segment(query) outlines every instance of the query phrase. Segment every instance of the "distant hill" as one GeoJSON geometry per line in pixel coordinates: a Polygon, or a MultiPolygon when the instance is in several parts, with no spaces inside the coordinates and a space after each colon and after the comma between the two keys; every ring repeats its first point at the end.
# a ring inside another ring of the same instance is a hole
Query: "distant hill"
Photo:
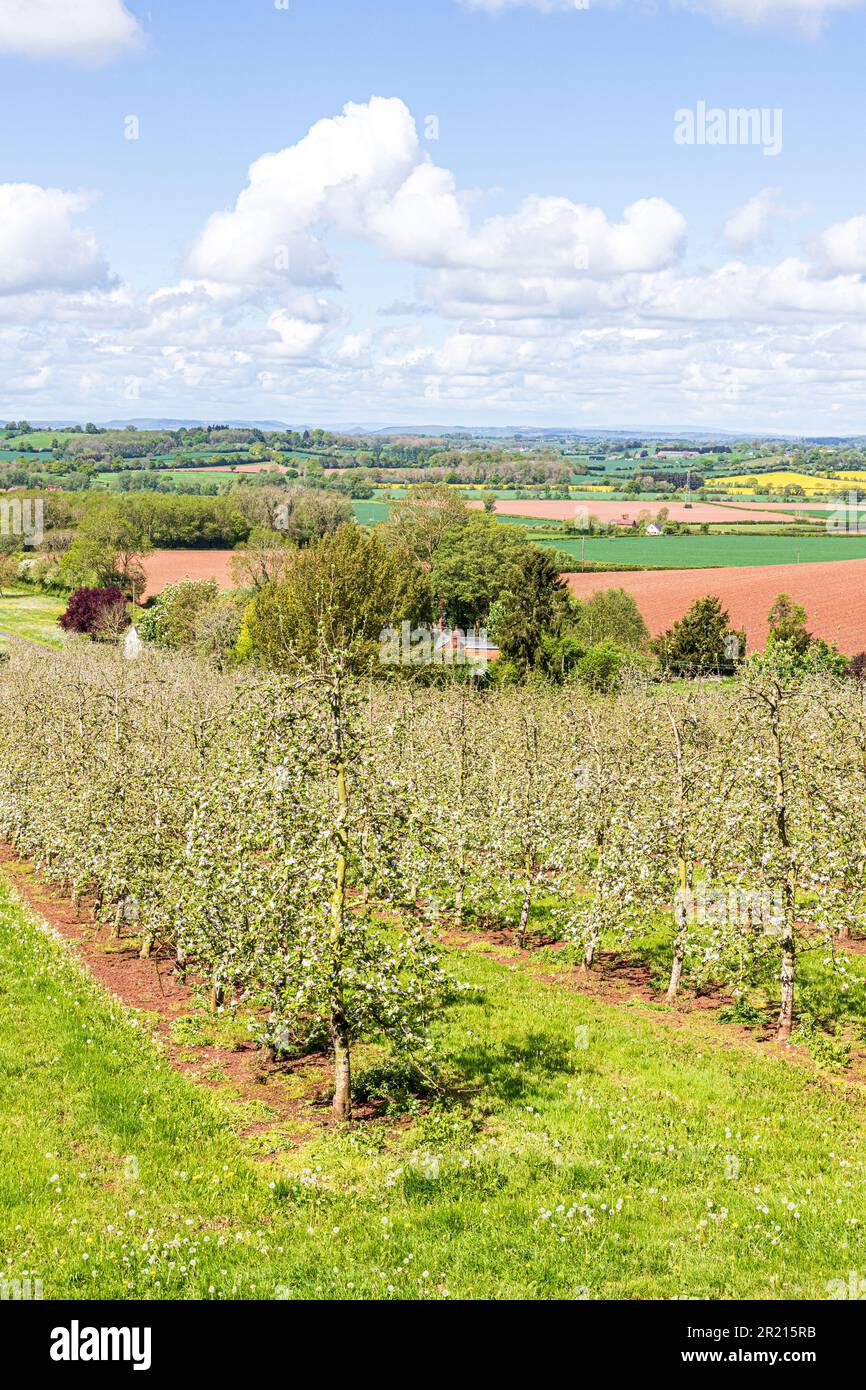
{"type": "MultiPolygon", "coordinates": [[[[662,430],[640,427],[614,429],[561,426],[516,425],[488,426],[425,424],[384,425],[370,422],[348,422],[296,421],[290,424],[283,421],[210,417],[188,419],[164,417],[135,417],[94,422],[104,429],[123,430],[133,426],[139,430],[163,431],[222,425],[235,428],[252,428],[277,432],[325,429],[331,433],[362,437],[381,436],[409,436],[420,438],[458,437],[484,439],[513,439],[538,440],[573,439],[577,441],[654,441],[661,444],[759,441],[763,443],[778,443],[793,447],[810,445],[855,446],[864,442],[864,435],[839,437],[777,434],[755,431],[732,432],[721,430],[662,430]]],[[[85,421],[55,418],[51,420],[30,420],[33,429],[68,429],[85,421]]]]}

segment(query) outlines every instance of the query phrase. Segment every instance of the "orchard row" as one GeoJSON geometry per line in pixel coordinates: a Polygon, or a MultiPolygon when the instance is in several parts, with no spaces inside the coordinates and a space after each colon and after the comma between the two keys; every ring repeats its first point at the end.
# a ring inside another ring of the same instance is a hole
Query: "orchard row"
{"type": "Polygon", "coordinates": [[[80,904],[86,895],[114,934],[136,932],[144,954],[159,950],[207,991],[214,1008],[244,1008],[264,1047],[277,1051],[329,1041],[335,1060],[335,1113],[349,1115],[351,1044],[360,1037],[382,1038],[430,1067],[430,1023],[459,985],[444,968],[439,941],[443,931],[510,925],[521,948],[542,937],[570,941],[585,970],[596,969],[600,951],[627,951],[650,937],[664,943],[667,996],[711,980],[746,1000],[758,980],[776,980],[780,1038],[794,1027],[799,961],[817,951],[841,998],[858,999],[864,988],[845,947],[866,914],[866,700],[859,683],[824,680],[790,683],[761,671],[729,687],[717,682],[643,686],[596,698],[577,688],[427,689],[350,679],[337,658],[295,676],[223,675],[153,651],[131,663],[114,649],[80,645],[59,654],[17,653],[0,671],[0,833],[80,904]]]}

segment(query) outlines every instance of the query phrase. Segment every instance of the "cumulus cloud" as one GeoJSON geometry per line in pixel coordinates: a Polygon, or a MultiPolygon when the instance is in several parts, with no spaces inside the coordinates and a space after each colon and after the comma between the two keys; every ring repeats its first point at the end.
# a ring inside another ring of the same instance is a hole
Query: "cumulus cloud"
{"type": "Polygon", "coordinates": [[[52,289],[76,290],[109,283],[108,265],[92,233],[75,229],[72,218],[92,204],[92,195],[74,193],[22,183],[0,184],[0,294],[13,294],[52,289]]]}
{"type": "Polygon", "coordinates": [[[335,324],[342,320],[341,310],[329,301],[310,296],[296,298],[290,306],[277,309],[268,317],[267,326],[271,338],[271,353],[278,358],[306,359],[312,356],[323,342],[335,324]]]}
{"type": "Polygon", "coordinates": [[[866,273],[866,215],[859,215],[833,225],[824,231],[816,241],[816,253],[827,271],[836,272],[866,273]]]}
{"type": "Polygon", "coordinates": [[[644,198],[627,207],[621,222],[611,223],[603,211],[560,197],[529,197],[514,214],[487,218],[476,231],[469,216],[469,195],[460,193],[451,172],[435,165],[421,148],[413,116],[400,99],[373,97],[367,104],[348,104],[340,116],[318,122],[297,144],[257,160],[232,210],[213,215],[189,253],[189,272],[204,279],[251,285],[335,283],[335,270],[324,242],[327,228],[368,241],[388,257],[424,267],[566,276],[619,274],[627,271],[656,269],[674,262],[685,245],[685,220],[664,198],[644,198]]]}
{"type": "Polygon", "coordinates": [[[790,257],[771,266],[750,266],[736,260],[703,274],[656,277],[652,283],[644,286],[641,311],[648,316],[691,320],[708,324],[722,320],[734,323],[769,323],[827,317],[866,318],[866,285],[855,275],[838,275],[828,279],[816,274],[813,266],[799,258],[790,257]]]}
{"type": "Polygon", "coordinates": [[[367,104],[348,103],[341,116],[318,121],[296,145],[261,157],[250,167],[248,181],[231,211],[214,213],[191,250],[188,263],[191,273],[202,278],[242,283],[277,283],[288,274],[295,283],[322,283],[333,277],[332,265],[321,240],[321,228],[328,223],[343,231],[352,231],[398,190],[420,159],[414,120],[402,100],[375,97],[367,104]]]}
{"type": "Polygon", "coordinates": [[[798,256],[743,258],[739,252],[765,243],[775,217],[794,217],[776,189],[764,189],[726,219],[726,241],[735,254],[706,268],[688,262],[685,218],[667,199],[647,196],[613,211],[558,196],[529,194],[509,210],[486,217],[448,169],[433,164],[402,101],[377,97],[316,124],[297,144],[257,160],[233,206],[209,219],[189,252],[184,278],[149,293],[116,283],[93,237],[79,225],[89,196],[26,185],[0,185],[0,372],[8,385],[11,413],[116,415],[134,401],[133,414],[276,415],[286,419],[547,420],[679,426],[696,424],[816,429],[825,418],[835,432],[860,420],[866,377],[866,216],[832,225],[798,256]],[[348,256],[348,292],[341,287],[341,253],[348,239],[380,258],[376,273],[364,281],[364,320],[353,317],[351,295],[359,269],[348,256]]]}
{"type": "Polygon", "coordinates": [[[102,63],[133,49],[141,42],[142,34],[139,24],[121,0],[3,0],[0,4],[0,52],[36,59],[67,59],[87,63],[102,63]]]}
{"type": "Polygon", "coordinates": [[[786,206],[781,199],[781,190],[777,188],[765,188],[729,216],[724,225],[723,234],[726,241],[733,250],[741,251],[770,240],[774,220],[781,219],[791,221],[801,216],[804,210],[786,206]]]}
{"type": "Polygon", "coordinates": [[[598,276],[656,269],[671,264],[683,251],[686,238],[685,218],[663,198],[643,198],[627,207],[620,223],[611,223],[602,210],[558,197],[529,197],[515,214],[488,219],[474,236],[468,237],[449,252],[446,263],[485,270],[518,271],[523,275],[544,274],[571,275],[587,273],[598,276]]]}

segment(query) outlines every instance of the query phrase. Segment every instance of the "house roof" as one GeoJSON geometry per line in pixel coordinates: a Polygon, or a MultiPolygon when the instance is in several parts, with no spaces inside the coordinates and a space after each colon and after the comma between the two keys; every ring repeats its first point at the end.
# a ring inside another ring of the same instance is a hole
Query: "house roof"
{"type": "Polygon", "coordinates": [[[437,650],[456,641],[458,645],[478,651],[499,651],[498,645],[484,635],[472,632],[465,633],[458,629],[443,629],[436,641],[435,646],[437,650]]]}

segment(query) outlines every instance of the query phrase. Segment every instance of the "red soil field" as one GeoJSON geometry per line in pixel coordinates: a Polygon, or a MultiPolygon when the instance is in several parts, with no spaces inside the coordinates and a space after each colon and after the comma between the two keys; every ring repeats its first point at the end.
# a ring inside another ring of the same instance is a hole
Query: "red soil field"
{"type": "Polygon", "coordinates": [[[158,550],[143,559],[143,565],[147,578],[146,588],[142,597],[146,598],[158,594],[169,584],[185,578],[200,580],[214,578],[224,588],[232,587],[231,560],[233,552],[228,550],[179,550],[158,550]]]}
{"type": "MultiPolygon", "coordinates": [[[[531,500],[523,501],[497,499],[496,512],[502,515],[531,517],[543,520],[573,520],[579,507],[585,508],[589,514],[604,522],[626,519],[634,520],[643,512],[654,516],[660,508],[666,507],[670,521],[701,523],[705,522],[732,522],[747,520],[769,521],[767,505],[760,509],[745,504],[728,506],[697,502],[687,509],[682,502],[665,502],[660,500],[635,502],[617,501],[608,499],[590,500],[531,500]]],[[[790,522],[793,518],[781,509],[777,520],[790,522]]],[[[476,509],[483,507],[483,501],[473,500],[468,503],[469,507],[476,509]]]]}
{"type": "Polygon", "coordinates": [[[654,637],[682,616],[695,599],[711,593],[719,598],[730,614],[732,626],[746,631],[750,650],[762,650],[768,633],[767,614],[776,596],[784,591],[805,608],[812,633],[835,643],[848,656],[866,648],[866,558],[810,564],[680,571],[571,573],[566,575],[572,593],[581,599],[608,588],[622,588],[634,597],[654,637]]]}
{"type": "MultiPolygon", "coordinates": [[[[717,595],[729,612],[733,626],[745,629],[751,650],[763,648],[768,631],[767,614],[776,595],[784,591],[807,610],[811,631],[835,643],[848,655],[866,648],[866,558],[797,565],[722,568],[699,570],[573,573],[566,574],[572,593],[581,598],[611,587],[622,588],[634,596],[653,635],[657,635],[683,614],[695,599],[709,593],[717,595]]],[[[158,550],[144,560],[147,582],[144,597],[158,594],[166,585],[184,578],[199,579],[214,578],[224,589],[232,586],[231,562],[233,551],[215,550],[158,550]]]]}

